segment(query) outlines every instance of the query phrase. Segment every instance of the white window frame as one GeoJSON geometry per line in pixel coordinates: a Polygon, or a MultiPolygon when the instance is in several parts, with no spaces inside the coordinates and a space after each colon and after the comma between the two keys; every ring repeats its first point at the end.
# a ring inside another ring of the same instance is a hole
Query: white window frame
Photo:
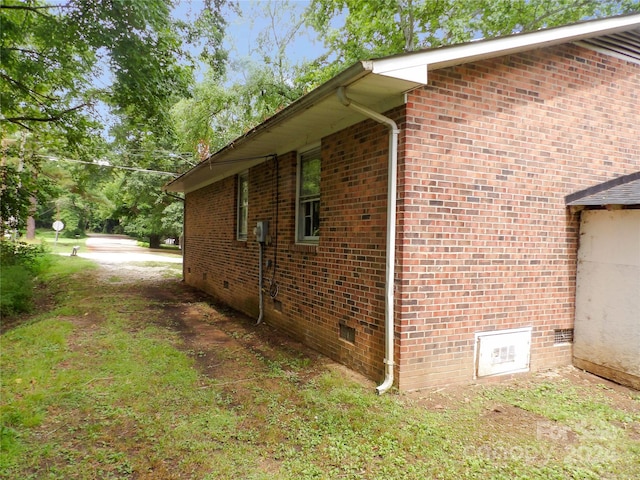
{"type": "Polygon", "coordinates": [[[249,179],[248,170],[237,174],[237,240],[242,241],[247,241],[248,231],[249,186],[249,179]],[[246,182],[246,198],[243,198],[243,186],[246,182]]]}
{"type": "MultiPolygon", "coordinates": [[[[321,198],[321,194],[316,197],[305,198],[301,198],[302,176],[302,163],[304,159],[309,157],[309,155],[317,156],[320,160],[322,165],[320,144],[318,144],[299,153],[297,161],[297,170],[296,175],[297,179],[296,186],[296,242],[306,244],[318,244],[320,235],[305,235],[305,210],[302,203],[308,203],[316,201],[319,203],[321,198]]],[[[319,213],[319,205],[318,207],[318,215],[319,213]]]]}

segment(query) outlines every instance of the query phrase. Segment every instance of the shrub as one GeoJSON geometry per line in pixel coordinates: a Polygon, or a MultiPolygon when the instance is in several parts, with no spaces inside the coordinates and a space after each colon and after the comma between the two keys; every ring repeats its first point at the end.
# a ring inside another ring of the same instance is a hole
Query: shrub
{"type": "Polygon", "coordinates": [[[4,240],[0,242],[0,267],[20,265],[36,275],[42,271],[46,267],[48,263],[44,246],[29,244],[22,242],[9,242],[4,240]]]}
{"type": "Polygon", "coordinates": [[[32,307],[34,277],[46,269],[49,262],[43,246],[39,245],[32,245],[21,242],[15,243],[0,240],[0,315],[5,316],[29,311],[32,307]]]}
{"type": "Polygon", "coordinates": [[[30,311],[32,307],[33,291],[33,283],[32,274],[28,269],[21,265],[17,265],[5,266],[4,263],[0,269],[0,315],[5,316],[30,311]]]}

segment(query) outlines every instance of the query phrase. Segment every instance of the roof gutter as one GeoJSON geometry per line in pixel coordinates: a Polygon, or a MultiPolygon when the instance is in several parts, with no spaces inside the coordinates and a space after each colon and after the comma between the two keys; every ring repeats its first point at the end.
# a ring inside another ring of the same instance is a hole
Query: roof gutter
{"type": "Polygon", "coordinates": [[[385,380],[375,389],[378,395],[385,393],[392,387],[394,380],[394,294],[396,231],[396,218],[398,139],[399,131],[397,124],[391,119],[362,105],[355,102],[348,98],[344,87],[339,87],[336,93],[342,104],[353,109],[378,122],[387,125],[389,130],[388,180],[387,217],[386,252],[385,304],[385,357],[383,361],[385,365],[385,380]]]}
{"type": "MultiPolygon", "coordinates": [[[[336,88],[347,86],[372,72],[373,66],[372,61],[362,61],[356,63],[328,81],[292,103],[271,117],[247,132],[243,135],[216,152],[209,155],[206,159],[171,181],[162,188],[166,191],[180,191],[172,188],[185,180],[185,178],[193,175],[201,169],[211,168],[211,164],[215,164],[218,158],[232,154],[234,150],[264,133],[295,116],[300,112],[309,109],[327,97],[333,94],[336,88]]],[[[269,157],[272,155],[265,155],[265,158],[269,157]]]]}

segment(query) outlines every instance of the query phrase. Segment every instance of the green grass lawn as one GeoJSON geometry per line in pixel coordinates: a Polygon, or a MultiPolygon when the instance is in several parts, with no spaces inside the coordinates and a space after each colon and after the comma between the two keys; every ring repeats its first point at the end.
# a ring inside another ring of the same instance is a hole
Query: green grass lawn
{"type": "Polygon", "coordinates": [[[86,242],[86,237],[80,238],[67,238],[63,236],[62,232],[59,233],[56,241],[56,232],[49,229],[38,229],[36,232],[36,239],[33,243],[39,243],[44,244],[49,251],[56,254],[71,254],[73,247],[76,246],[84,247],[86,242]]]}
{"type": "Polygon", "coordinates": [[[1,336],[1,425],[0,477],[10,479],[422,479],[436,478],[561,479],[640,478],[640,394],[605,382],[581,378],[532,376],[492,385],[376,396],[370,385],[355,380],[320,357],[265,340],[261,331],[241,316],[196,297],[175,279],[153,290],[145,285],[104,281],[83,259],[64,259],[47,274],[49,305],[1,336]],[[192,325],[205,327],[214,340],[201,342],[192,325]]]}

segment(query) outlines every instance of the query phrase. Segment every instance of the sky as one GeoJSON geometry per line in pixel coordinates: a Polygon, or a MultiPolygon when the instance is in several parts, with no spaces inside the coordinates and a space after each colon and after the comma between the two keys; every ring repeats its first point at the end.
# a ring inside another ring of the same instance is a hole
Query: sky
{"type": "MultiPolygon", "coordinates": [[[[240,63],[249,59],[262,63],[262,58],[257,52],[260,34],[266,32],[273,38],[274,29],[270,28],[272,23],[268,13],[269,7],[276,12],[273,18],[279,20],[274,31],[279,35],[286,31],[288,26],[301,16],[303,11],[309,4],[310,0],[236,0],[239,9],[235,10],[226,7],[224,12],[227,23],[226,34],[224,45],[229,52],[230,60],[240,63]]],[[[304,29],[286,49],[287,57],[293,65],[308,60],[314,60],[324,53],[324,48],[321,42],[314,40],[315,34],[311,29],[304,29]]],[[[196,17],[203,8],[204,0],[179,0],[172,14],[176,18],[187,21],[196,17]]],[[[113,120],[106,106],[97,104],[97,112],[104,126],[104,138],[111,138],[108,132],[113,120]]],[[[243,82],[243,69],[239,67],[235,70],[228,71],[228,83],[243,82]]],[[[110,83],[110,74],[105,67],[103,75],[97,81],[99,85],[104,87],[110,83]]],[[[203,69],[195,72],[197,82],[204,78],[205,68],[203,64],[203,69]]]]}
{"type": "MultiPolygon", "coordinates": [[[[277,38],[282,38],[292,24],[301,17],[303,12],[311,2],[307,0],[239,0],[237,11],[226,6],[224,12],[227,25],[225,43],[232,61],[245,61],[249,58],[262,63],[262,58],[258,51],[261,36],[267,35],[268,39],[272,42],[277,38]]],[[[315,39],[315,32],[304,26],[295,37],[293,42],[287,42],[286,55],[290,62],[294,64],[313,60],[324,53],[324,45],[315,39]]],[[[180,0],[174,10],[173,15],[178,18],[188,20],[202,10],[204,4],[203,0],[180,0]]]]}

